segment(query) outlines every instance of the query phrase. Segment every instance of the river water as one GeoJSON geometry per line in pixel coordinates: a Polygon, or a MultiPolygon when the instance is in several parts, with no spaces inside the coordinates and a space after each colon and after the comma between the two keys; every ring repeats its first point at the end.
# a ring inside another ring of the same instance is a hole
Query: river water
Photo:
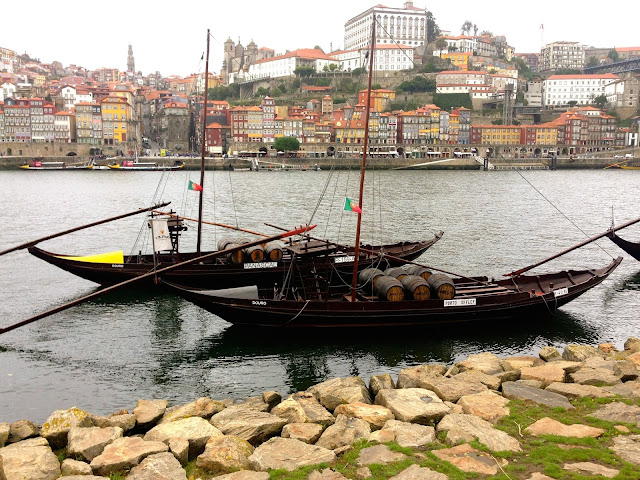
{"type": "MultiPolygon", "coordinates": [[[[131,290],[114,292],[0,336],[0,423],[26,419],[42,423],[53,410],[75,406],[99,415],[126,408],[132,409],[139,398],[164,398],[177,405],[205,395],[217,399],[242,398],[273,389],[285,395],[333,377],[359,375],[366,381],[374,374],[389,373],[395,376],[403,368],[429,362],[451,363],[486,350],[501,356],[537,353],[543,346],[609,342],[620,348],[629,336],[640,336],[640,263],[626,257],[619,268],[602,284],[563,308],[561,314],[550,320],[519,322],[497,328],[464,328],[411,331],[305,332],[295,334],[240,330],[181,299],[165,294],[131,290]]],[[[441,229],[445,236],[419,260],[459,274],[497,276],[543,259],[606,230],[614,213],[618,224],[639,217],[640,171],[591,170],[589,171],[367,171],[364,205],[363,240],[377,243],[428,238],[441,229]]],[[[0,251],[40,237],[151,205],[156,200],[172,201],[170,207],[186,216],[197,217],[197,193],[187,190],[188,179],[199,183],[199,172],[27,171],[0,171],[0,199],[4,222],[0,237],[0,251]]],[[[310,222],[317,223],[316,235],[353,244],[356,215],[342,210],[345,195],[357,199],[359,172],[218,172],[205,176],[205,219],[272,234],[276,232],[264,223],[291,227],[310,222]]],[[[0,257],[0,326],[7,326],[95,290],[96,285],[55,268],[22,250],[0,257]]],[[[53,252],[80,255],[123,249],[127,253],[146,249],[148,233],[141,214],[41,243],[42,247],[53,252]]],[[[605,238],[537,268],[535,272],[602,266],[623,252],[605,238]]],[[[205,226],[202,245],[210,248],[229,232],[205,226]]],[[[196,227],[183,235],[182,249],[194,249],[196,227]]],[[[640,240],[640,224],[620,233],[634,242],[640,240]]]]}

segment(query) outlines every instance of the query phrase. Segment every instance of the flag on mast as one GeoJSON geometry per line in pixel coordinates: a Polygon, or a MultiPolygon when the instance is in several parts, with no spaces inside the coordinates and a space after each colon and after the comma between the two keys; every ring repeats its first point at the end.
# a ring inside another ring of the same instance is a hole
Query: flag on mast
{"type": "Polygon", "coordinates": [[[189,181],[189,184],[188,189],[190,190],[197,191],[201,191],[203,190],[202,186],[198,184],[191,181],[189,181]]]}
{"type": "Polygon", "coordinates": [[[363,213],[362,211],[355,201],[354,201],[348,197],[346,197],[345,201],[344,210],[349,211],[354,211],[361,214],[363,213]]]}

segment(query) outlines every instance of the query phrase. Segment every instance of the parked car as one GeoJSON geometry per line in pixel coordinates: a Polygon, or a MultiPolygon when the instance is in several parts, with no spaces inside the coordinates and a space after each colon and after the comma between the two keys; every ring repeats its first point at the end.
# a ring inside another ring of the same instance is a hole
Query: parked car
{"type": "Polygon", "coordinates": [[[626,155],[625,153],[625,158],[634,158],[634,155],[631,153],[627,153],[626,155]]]}

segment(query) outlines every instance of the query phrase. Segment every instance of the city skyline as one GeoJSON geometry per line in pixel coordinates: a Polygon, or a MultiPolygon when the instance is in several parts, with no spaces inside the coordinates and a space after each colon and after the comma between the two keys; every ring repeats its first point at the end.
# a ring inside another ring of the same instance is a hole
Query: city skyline
{"type": "MultiPolygon", "coordinates": [[[[44,63],[59,61],[65,66],[74,64],[93,70],[105,67],[126,70],[128,45],[132,45],[136,69],[146,75],[159,71],[163,76],[176,75],[183,76],[204,71],[203,55],[206,49],[206,29],[211,31],[209,70],[214,73],[220,73],[223,56],[223,44],[228,37],[246,46],[252,40],[260,47],[272,48],[277,52],[319,46],[326,52],[344,47],[344,24],[351,18],[377,4],[374,0],[353,0],[347,3],[331,0],[310,11],[301,9],[300,3],[292,0],[281,0],[266,10],[264,2],[249,0],[243,2],[241,12],[236,12],[236,4],[198,1],[179,11],[168,2],[162,1],[149,5],[114,0],[108,9],[95,10],[75,0],[64,3],[65,13],[33,14],[25,18],[29,25],[26,30],[19,22],[4,22],[0,45],[21,54],[25,52],[44,63]],[[89,41],[98,28],[97,24],[116,33],[107,40],[89,41]],[[110,12],[125,12],[112,16],[110,12]],[[64,17],[64,26],[52,28],[61,24],[64,17]],[[259,14],[246,15],[247,11],[259,14]]],[[[467,19],[478,26],[478,33],[487,29],[497,35],[504,35],[517,53],[539,52],[541,45],[561,40],[573,41],[602,48],[632,46],[640,43],[634,34],[635,16],[622,14],[619,20],[601,25],[596,14],[581,8],[579,1],[553,2],[545,0],[538,1],[535,11],[508,11],[509,3],[488,10],[483,2],[462,1],[459,8],[449,12],[444,6],[417,1],[413,2],[414,7],[425,8],[433,13],[440,28],[454,35],[460,34],[460,28],[467,19]],[[519,17],[526,18],[526,24],[519,23],[519,17]]],[[[51,8],[49,3],[34,0],[32,12],[41,12],[51,8]]],[[[405,0],[393,0],[382,3],[390,7],[402,7],[405,0]]]]}

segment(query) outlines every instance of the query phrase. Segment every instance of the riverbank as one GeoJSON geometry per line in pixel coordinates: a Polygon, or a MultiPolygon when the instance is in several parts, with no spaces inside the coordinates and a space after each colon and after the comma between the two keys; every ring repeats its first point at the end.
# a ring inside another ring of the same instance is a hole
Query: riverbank
{"type": "MultiPolygon", "coordinates": [[[[478,161],[472,158],[440,159],[412,158],[367,158],[367,167],[371,169],[392,170],[397,169],[469,170],[477,170],[484,167],[478,161]]],[[[337,169],[360,169],[362,158],[354,157],[344,158],[324,157],[276,158],[268,157],[260,160],[261,165],[267,167],[263,170],[273,171],[304,170],[314,171],[317,167],[322,170],[337,169]]],[[[550,158],[491,158],[489,169],[503,170],[507,169],[530,170],[548,169],[552,167],[550,158]]],[[[556,169],[602,169],[618,162],[609,157],[593,157],[581,158],[559,157],[556,161],[556,169]]],[[[250,170],[252,159],[208,157],[205,162],[207,169],[226,170],[250,170]]],[[[199,170],[201,165],[200,157],[144,157],[139,161],[164,163],[168,161],[179,160],[184,162],[184,170],[199,170]]],[[[33,159],[23,157],[0,157],[0,170],[13,170],[33,159]]],[[[82,164],[88,162],[92,157],[52,157],[40,157],[41,161],[61,161],[71,164],[82,164]]],[[[97,161],[100,166],[131,159],[128,157],[97,161]]]]}
{"type": "Polygon", "coordinates": [[[402,369],[395,380],[390,374],[373,375],[366,384],[360,377],[334,378],[284,398],[272,391],[244,400],[200,398],[188,404],[170,406],[166,400],[139,400],[132,411],[122,410],[107,416],[94,415],[77,407],[56,411],[40,426],[28,420],[0,424],[0,479],[52,480],[61,475],[84,475],[70,478],[186,479],[265,480],[270,478],[323,480],[358,479],[463,479],[478,473],[481,477],[538,480],[565,477],[570,471],[587,477],[597,475],[624,480],[636,479],[640,460],[640,338],[629,338],[619,351],[614,345],[567,345],[562,352],[553,347],[542,348],[537,355],[501,357],[488,353],[475,354],[451,365],[429,364],[402,369]]]}

